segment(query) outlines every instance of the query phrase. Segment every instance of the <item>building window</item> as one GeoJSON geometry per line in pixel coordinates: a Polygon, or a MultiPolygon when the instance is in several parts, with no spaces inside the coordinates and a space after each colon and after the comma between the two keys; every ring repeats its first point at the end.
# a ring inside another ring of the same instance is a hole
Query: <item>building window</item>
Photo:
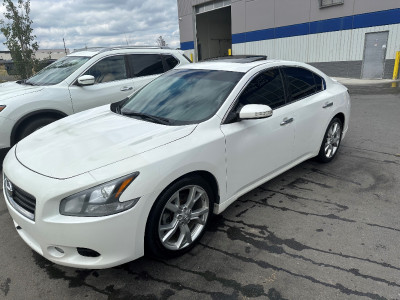
{"type": "Polygon", "coordinates": [[[344,2],[344,0],[322,0],[318,1],[320,2],[320,8],[328,7],[336,5],[342,5],[344,2]]]}

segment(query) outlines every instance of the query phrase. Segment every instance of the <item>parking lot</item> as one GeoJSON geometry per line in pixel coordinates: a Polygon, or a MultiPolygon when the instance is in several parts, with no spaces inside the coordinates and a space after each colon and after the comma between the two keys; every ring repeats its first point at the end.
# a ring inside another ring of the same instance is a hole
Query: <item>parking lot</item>
{"type": "Polygon", "coordinates": [[[400,299],[400,252],[398,246],[400,235],[400,88],[393,88],[388,84],[368,86],[350,86],[352,101],[352,116],[349,132],[341,147],[338,157],[331,164],[322,164],[312,161],[307,161],[243,196],[221,215],[215,217],[200,244],[183,257],[166,261],[157,261],[145,258],[108,270],[81,270],[55,265],[34,252],[18,236],[1,194],[0,202],[0,299],[235,299],[400,299]]]}

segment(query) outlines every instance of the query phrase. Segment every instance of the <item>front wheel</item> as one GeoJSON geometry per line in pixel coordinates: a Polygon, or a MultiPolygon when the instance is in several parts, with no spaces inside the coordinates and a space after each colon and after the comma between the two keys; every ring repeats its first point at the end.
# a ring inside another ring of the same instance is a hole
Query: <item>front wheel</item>
{"type": "Polygon", "coordinates": [[[338,118],[333,118],[329,124],[323,139],[317,159],[321,162],[326,163],[332,161],[336,155],[340,145],[342,135],[343,125],[342,121],[338,118]]]}
{"type": "Polygon", "coordinates": [[[198,176],[192,176],[181,179],[174,183],[163,192],[157,200],[150,213],[146,228],[145,244],[147,252],[156,257],[163,258],[169,258],[179,256],[193,248],[204,233],[212,212],[211,211],[214,200],[214,196],[209,184],[202,178],[198,176]]]}

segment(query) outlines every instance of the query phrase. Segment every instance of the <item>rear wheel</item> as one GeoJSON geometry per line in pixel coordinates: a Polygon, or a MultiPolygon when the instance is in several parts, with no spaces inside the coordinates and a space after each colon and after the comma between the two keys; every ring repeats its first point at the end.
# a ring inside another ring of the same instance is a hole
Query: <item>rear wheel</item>
{"type": "Polygon", "coordinates": [[[145,243],[147,252],[156,257],[163,258],[167,258],[179,256],[193,248],[204,233],[211,215],[211,210],[214,200],[214,196],[209,184],[202,178],[198,176],[184,178],[179,180],[166,189],[157,200],[150,213],[146,228],[146,238],[145,243]]]}
{"type": "Polygon", "coordinates": [[[329,124],[324,137],[317,159],[321,162],[326,163],[332,161],[336,155],[340,145],[342,134],[343,126],[342,121],[338,118],[333,118],[329,124]]]}
{"type": "Polygon", "coordinates": [[[39,129],[57,120],[56,118],[50,117],[44,117],[42,118],[34,119],[23,126],[19,133],[17,142],[18,141],[22,139],[39,129]]]}

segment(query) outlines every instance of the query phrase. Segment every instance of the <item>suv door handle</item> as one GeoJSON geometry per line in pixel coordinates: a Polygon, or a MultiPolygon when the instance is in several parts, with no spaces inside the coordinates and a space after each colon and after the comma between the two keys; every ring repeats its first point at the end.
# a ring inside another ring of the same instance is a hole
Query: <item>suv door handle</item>
{"type": "Polygon", "coordinates": [[[133,87],[129,87],[125,86],[120,89],[122,91],[128,91],[133,89],[133,87]]]}
{"type": "Polygon", "coordinates": [[[294,119],[292,118],[284,118],[282,122],[279,124],[282,126],[286,125],[294,121],[294,119]]]}
{"type": "Polygon", "coordinates": [[[323,107],[323,108],[327,108],[333,106],[333,102],[326,102],[323,107]]]}

